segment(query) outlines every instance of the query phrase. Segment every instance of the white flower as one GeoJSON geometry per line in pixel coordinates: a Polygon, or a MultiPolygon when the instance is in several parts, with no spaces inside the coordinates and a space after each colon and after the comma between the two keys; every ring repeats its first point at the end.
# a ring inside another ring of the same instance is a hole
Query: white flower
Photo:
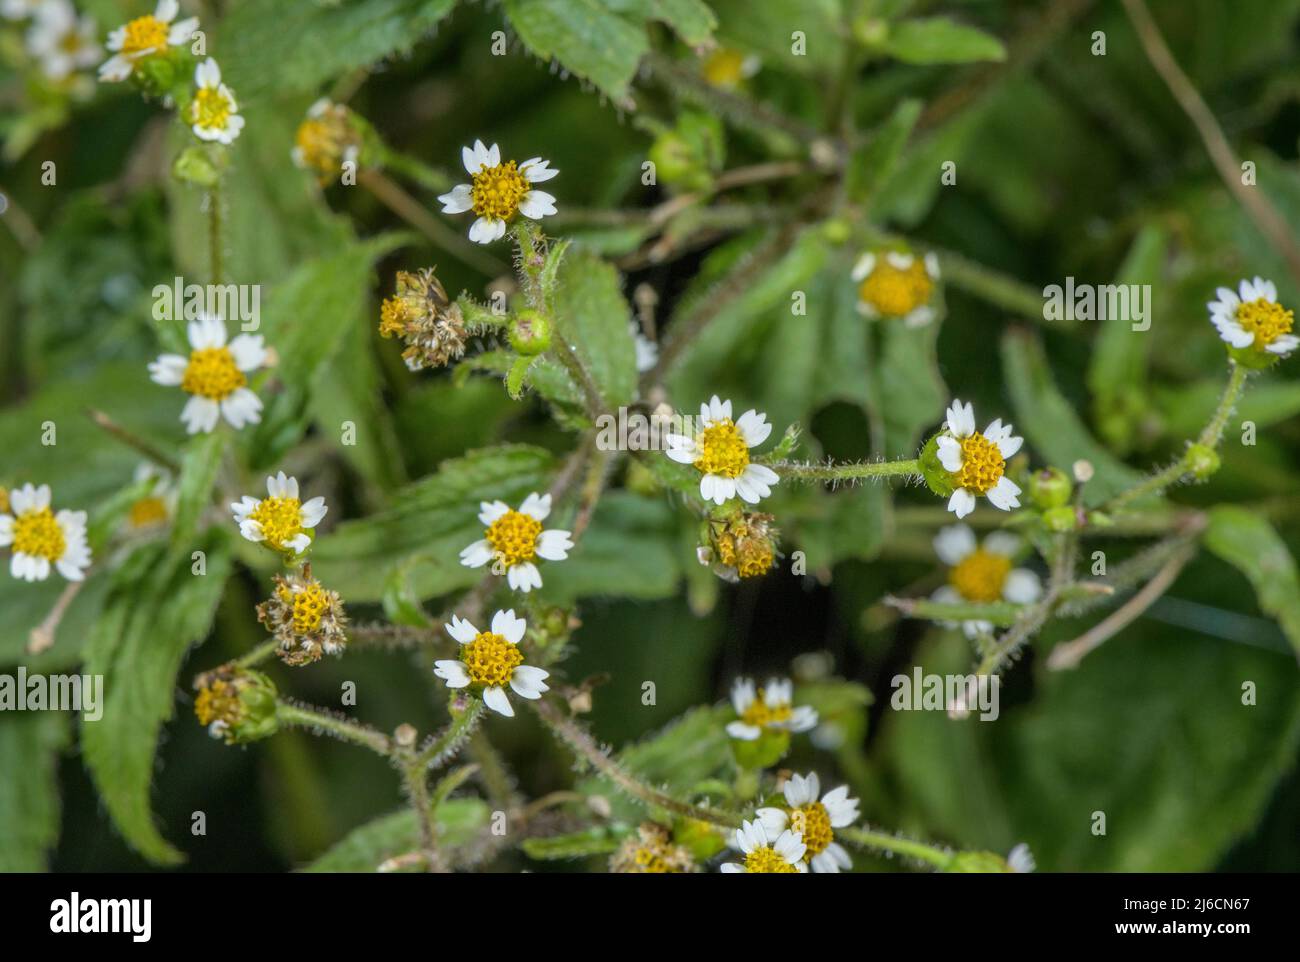
{"type": "Polygon", "coordinates": [[[1018,843],[1007,856],[1007,863],[1013,873],[1033,873],[1036,869],[1036,862],[1032,853],[1026,843],[1018,843]]]}
{"type": "MultiPolygon", "coordinates": [[[[1020,538],[1004,532],[990,533],[979,546],[972,530],[963,523],[943,528],[937,533],[933,543],[936,554],[949,568],[949,583],[935,591],[931,598],[937,602],[948,603],[1008,601],[1017,604],[1028,604],[1037,600],[1042,591],[1039,576],[1029,569],[1013,567],[1014,559],[1021,546],[1020,538]]],[[[993,624],[978,619],[961,622],[965,634],[972,638],[992,630],[993,624]]]]}
{"type": "Polygon", "coordinates": [[[1004,511],[1019,506],[1020,487],[1005,476],[1005,461],[1019,451],[1024,439],[1013,435],[1011,425],[1003,425],[1001,419],[991,422],[982,434],[976,431],[972,405],[955,400],[947,412],[947,433],[937,437],[938,456],[944,470],[948,472],[955,487],[947,506],[960,520],[974,509],[977,495],[985,495],[994,506],[1004,511]]]}
{"type": "Polygon", "coordinates": [[[755,814],[769,836],[775,838],[788,829],[798,832],[807,849],[806,856],[814,873],[835,873],[851,867],[852,861],[847,851],[834,840],[833,829],[850,826],[858,817],[858,799],[849,797],[847,785],[839,786],[820,797],[820,783],[815,772],[805,777],[795,774],[782,787],[788,808],[760,807],[755,814]]]}
{"type": "Polygon", "coordinates": [[[1211,321],[1219,332],[1221,339],[1235,348],[1242,349],[1253,347],[1258,350],[1285,357],[1300,346],[1300,337],[1292,333],[1294,320],[1293,311],[1285,309],[1278,303],[1275,283],[1257,276],[1252,280],[1242,279],[1239,284],[1239,294],[1224,286],[1217,289],[1218,300],[1207,303],[1211,321]]]}
{"type": "Polygon", "coordinates": [[[449,635],[461,645],[461,660],[440,660],[435,663],[434,674],[445,681],[448,688],[458,689],[473,685],[481,688],[483,701],[490,709],[512,718],[514,712],[505,689],[507,685],[520,697],[532,700],[540,698],[550,687],[544,682],[550,673],[542,669],[523,664],[524,657],[518,646],[526,631],[526,622],[511,610],[495,612],[490,631],[481,633],[469,622],[453,615],[452,623],[445,626],[449,635]]]}
{"type": "Polygon", "coordinates": [[[692,465],[701,471],[700,493],[703,499],[720,505],[737,495],[749,504],[756,504],[771,493],[771,486],[778,482],[779,476],[771,468],[750,462],[749,450],[767,439],[772,429],[765,416],[751,409],[732,422],[730,400],[723,402],[715,394],[709,403],[700,405],[700,430],[693,436],[668,433],[666,455],[674,461],[692,465]]]}
{"type": "Polygon", "coordinates": [[[869,318],[890,317],[901,318],[908,328],[926,326],[935,319],[936,312],[931,302],[936,283],[939,278],[939,263],[935,254],[927,253],[922,259],[901,251],[890,251],[880,255],[870,252],[863,254],[853,267],[852,278],[859,284],[857,306],[858,312],[869,318]]]}
{"type": "Polygon", "coordinates": [[[193,100],[188,104],[187,119],[191,124],[194,134],[202,140],[219,142],[227,145],[237,138],[244,125],[244,118],[238,114],[238,107],[232,92],[221,80],[220,68],[214,59],[209,57],[196,67],[195,76],[196,89],[193,100]]]}
{"type": "Polygon", "coordinates": [[[111,32],[106,47],[115,54],[99,67],[99,80],[109,82],[119,82],[128,79],[139,60],[165,51],[167,47],[185,45],[198,26],[198,18],[194,17],[173,23],[179,10],[177,0],[159,0],[154,13],[136,18],[111,32]]]}
{"type": "Polygon", "coordinates": [[[62,510],[55,513],[51,510],[51,491],[48,485],[34,486],[30,483],[9,492],[9,514],[0,514],[0,547],[9,546],[12,552],[10,571],[14,578],[30,582],[46,580],[53,566],[68,581],[83,581],[85,569],[91,564],[91,551],[87,543],[86,512],[62,510]]]}
{"type": "Polygon", "coordinates": [[[806,873],[809,869],[803,860],[806,853],[806,847],[798,833],[787,830],[773,836],[775,841],[769,841],[769,835],[760,821],[742,821],[742,826],[734,831],[731,846],[745,854],[745,863],[725,862],[721,867],[722,873],[806,873]]]}
{"type": "Polygon", "coordinates": [[[322,496],[315,497],[302,504],[299,499],[299,487],[296,478],[287,476],[281,471],[275,476],[267,478],[268,497],[260,500],[246,495],[238,502],[230,505],[242,535],[249,541],[265,543],[278,550],[300,554],[311,544],[311,534],[328,511],[322,496]]]}
{"type": "Polygon", "coordinates": [[[67,0],[49,0],[36,8],[35,18],[27,36],[27,50],[40,61],[46,75],[55,80],[63,79],[78,69],[92,66],[97,63],[102,52],[96,37],[96,27],[94,19],[88,15],[78,18],[75,10],[67,0]]]}
{"type": "Polygon", "coordinates": [[[747,741],[757,740],[766,730],[793,732],[804,732],[814,727],[818,720],[817,712],[811,706],[792,706],[793,684],[787,679],[771,678],[763,688],[756,689],[752,679],[740,678],[732,686],[731,701],[739,719],[728,724],[726,730],[731,737],[747,741]]]}
{"type": "Polygon", "coordinates": [[[658,363],[659,351],[657,344],[643,333],[639,324],[632,320],[629,324],[634,340],[636,369],[640,373],[644,373],[652,369],[658,363]]]}
{"type": "Polygon", "coordinates": [[[127,516],[127,525],[134,530],[152,529],[166,523],[174,513],[179,493],[174,479],[171,474],[151,462],[141,462],[134,473],[135,484],[150,482],[149,491],[132,504],[127,516]]]}
{"type": "Polygon", "coordinates": [[[149,365],[151,380],[166,386],[180,386],[183,391],[193,395],[180,414],[189,434],[212,432],[221,416],[235,429],[260,421],[261,401],[247,386],[246,374],[262,367],[268,358],[262,335],[239,334],[227,344],[225,323],[218,318],[202,315],[188,324],[188,337],[192,350],[188,359],[181,355],[165,354],[149,365]]]}
{"type": "Polygon", "coordinates": [[[487,527],[484,538],[472,543],[460,553],[461,564],[475,569],[491,562],[504,568],[510,588],[524,592],[543,586],[536,560],[540,558],[552,561],[563,561],[574,544],[569,531],[557,529],[543,530],[541,524],[551,511],[551,496],[532,493],[524,501],[517,512],[501,501],[480,503],[479,521],[487,527]]]}
{"type": "Polygon", "coordinates": [[[478,217],[469,230],[469,239],[485,245],[503,236],[509,221],[518,213],[535,220],[556,213],[554,195],[535,189],[530,185],[551,179],[560,172],[549,167],[549,161],[534,157],[517,165],[513,160],[502,164],[498,144],[487,148],[480,139],[473,146],[462,149],[463,164],[472,178],[472,184],[461,184],[437,199],[444,204],[442,213],[455,214],[472,210],[478,217]]]}

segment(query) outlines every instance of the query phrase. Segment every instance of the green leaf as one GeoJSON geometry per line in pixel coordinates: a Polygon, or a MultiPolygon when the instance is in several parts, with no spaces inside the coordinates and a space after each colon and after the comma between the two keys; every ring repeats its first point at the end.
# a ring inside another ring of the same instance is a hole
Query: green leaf
{"type": "Polygon", "coordinates": [[[570,860],[611,853],[619,847],[619,838],[604,827],[598,826],[578,832],[561,835],[527,838],[521,844],[524,853],[531,858],[544,861],[570,860]]]}
{"type": "Polygon", "coordinates": [[[893,25],[882,45],[884,51],[898,60],[913,64],[964,63],[983,61],[1001,61],[1006,59],[1006,50],[1000,40],[978,29],[964,25],[945,17],[934,17],[908,20],[893,25]]]}
{"type": "Polygon", "coordinates": [[[4,774],[0,781],[0,836],[4,841],[0,848],[0,872],[41,872],[47,870],[46,856],[57,844],[60,826],[60,800],[57,774],[59,757],[68,744],[70,731],[67,718],[61,713],[52,711],[6,712],[0,722],[0,757],[4,763],[4,774]]]}
{"type": "Polygon", "coordinates": [[[558,268],[556,276],[558,286],[553,305],[558,335],[566,339],[583,362],[610,409],[630,404],[636,394],[637,378],[634,338],[630,328],[631,311],[621,292],[619,275],[615,268],[591,253],[570,251],[558,268]]]}
{"type": "MultiPolygon", "coordinates": [[[[419,836],[414,813],[409,808],[376,819],[354,830],[320,857],[301,870],[308,872],[373,872],[386,860],[415,850],[419,845],[419,836]]],[[[440,846],[453,847],[470,843],[488,823],[490,812],[486,802],[476,798],[456,798],[445,801],[436,809],[435,822],[440,846]]]]}
{"type": "Polygon", "coordinates": [[[593,84],[612,99],[622,104],[628,97],[628,86],[643,54],[649,49],[644,25],[626,19],[598,0],[505,0],[506,15],[520,38],[531,51],[545,61],[556,60],[569,71],[593,84]]]}
{"type": "Polygon", "coordinates": [[[212,495],[225,450],[228,436],[223,429],[190,440],[182,460],[178,489],[176,512],[172,532],[172,545],[183,549],[192,541],[201,513],[212,503],[212,495]]]}
{"type": "Polygon", "coordinates": [[[206,542],[206,574],[193,575],[190,547],[166,553],[159,544],[140,547],[115,574],[111,594],[86,646],[84,673],[105,676],[105,702],[102,719],[81,721],[81,739],[84,761],[111,817],[127,842],[149,861],[159,864],[179,864],[185,856],[164,839],[155,825],[149,801],[155,750],[162,725],[171,717],[178,670],[187,651],[207,634],[231,565],[225,536],[206,542]]]}
{"type": "Polygon", "coordinates": [[[881,331],[881,346],[876,366],[880,412],[885,430],[883,453],[886,458],[909,457],[915,455],[922,432],[937,427],[942,418],[949,393],[940,375],[937,356],[938,322],[916,328],[909,328],[902,324],[885,322],[877,325],[881,331]]]}
{"type": "Polygon", "coordinates": [[[1285,543],[1266,519],[1244,508],[1224,504],[1209,510],[1210,522],[1204,536],[1205,545],[1209,550],[1241,571],[1254,587],[1260,607],[1276,619],[1300,658],[1300,579],[1295,561],[1285,543]]]}
{"type": "Polygon", "coordinates": [[[907,99],[900,102],[890,116],[876,128],[871,138],[851,156],[847,175],[849,196],[856,203],[868,203],[880,189],[895,173],[922,110],[922,101],[915,99],[907,99]]]}

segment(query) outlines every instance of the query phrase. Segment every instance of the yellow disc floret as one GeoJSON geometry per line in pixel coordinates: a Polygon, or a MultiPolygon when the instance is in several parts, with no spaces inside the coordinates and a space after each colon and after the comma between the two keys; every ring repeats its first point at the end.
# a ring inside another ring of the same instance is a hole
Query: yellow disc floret
{"type": "Polygon", "coordinates": [[[125,24],[121,52],[126,55],[138,54],[166,47],[169,33],[169,26],[152,15],[144,15],[125,24]]]}
{"type": "Polygon", "coordinates": [[[166,521],[168,516],[167,504],[163,498],[152,496],[146,496],[133,503],[128,514],[128,523],[133,528],[145,528],[160,524],[166,521]]]}
{"type": "Polygon", "coordinates": [[[385,298],[381,305],[381,313],[379,329],[381,336],[386,337],[400,336],[404,334],[408,323],[411,318],[411,312],[405,301],[399,297],[385,298]]]}
{"type": "Polygon", "coordinates": [[[790,829],[801,834],[809,856],[815,855],[826,849],[833,839],[833,832],[829,814],[821,803],[815,801],[789,811],[790,829]]]}
{"type": "Polygon", "coordinates": [[[523,655],[517,647],[498,634],[483,631],[471,642],[462,647],[460,655],[472,682],[487,687],[501,687],[508,684],[516,668],[523,663],[523,655]]]}
{"type": "Polygon", "coordinates": [[[232,111],[230,98],[222,93],[218,88],[200,87],[190,105],[190,122],[204,129],[225,130],[232,111]]]}
{"type": "Polygon", "coordinates": [[[247,379],[244,373],[240,371],[229,348],[223,347],[197,349],[191,352],[190,359],[181,381],[181,389],[189,393],[215,400],[224,399],[237,389],[246,385],[247,379]]]}
{"type": "Polygon", "coordinates": [[[243,711],[238,690],[234,685],[223,680],[216,680],[201,688],[195,699],[194,708],[197,719],[203,725],[209,725],[215,722],[222,722],[228,725],[238,721],[243,711]]]}
{"type": "Polygon", "coordinates": [[[986,603],[999,600],[1002,596],[1003,587],[1012,566],[1011,559],[1003,555],[979,549],[964,557],[949,573],[949,583],[967,601],[986,603]]]}
{"type": "Polygon", "coordinates": [[[296,591],[286,587],[281,587],[276,591],[281,600],[292,609],[292,631],[298,635],[311,635],[319,629],[323,616],[330,607],[331,599],[319,583],[313,581],[296,591]]]}
{"type": "Polygon", "coordinates": [[[994,487],[1003,476],[1005,469],[1005,461],[997,445],[990,441],[981,434],[977,432],[960,440],[963,462],[959,471],[955,475],[957,486],[979,494],[985,494],[994,487]]]}
{"type": "Polygon", "coordinates": [[[269,497],[262,500],[249,515],[250,519],[258,523],[265,541],[274,546],[283,546],[303,531],[301,524],[301,505],[297,498],[269,497]]]}
{"type": "Polygon", "coordinates": [[[1241,303],[1236,310],[1236,320],[1244,330],[1255,335],[1255,346],[1265,347],[1281,337],[1292,332],[1295,313],[1266,298],[1259,298],[1253,301],[1241,303]]]}
{"type": "Polygon", "coordinates": [[[479,172],[472,174],[471,196],[473,203],[473,210],[476,214],[494,219],[509,220],[515,215],[523,198],[531,189],[529,182],[517,168],[515,160],[493,167],[481,166],[479,172]]]}
{"type": "Polygon", "coordinates": [[[534,560],[536,556],[536,544],[542,529],[542,524],[526,513],[509,510],[489,526],[485,535],[495,558],[508,567],[534,560]]]}
{"type": "Polygon", "coordinates": [[[741,721],[748,725],[761,728],[777,723],[788,721],[793,716],[792,707],[788,704],[780,704],[776,706],[769,706],[764,699],[764,691],[760,688],[757,692],[754,700],[745,710],[741,716],[741,721]]]}
{"type": "Polygon", "coordinates": [[[734,49],[720,47],[707,57],[702,68],[703,76],[708,83],[716,87],[732,89],[740,85],[745,76],[745,55],[734,49]]]}
{"type": "Polygon", "coordinates": [[[52,562],[61,559],[66,549],[66,540],[62,529],[50,509],[46,507],[39,510],[27,511],[16,518],[13,527],[13,536],[12,551],[34,557],[42,557],[52,562]]]}
{"type": "Polygon", "coordinates": [[[703,473],[730,478],[738,477],[750,463],[747,443],[730,417],[714,422],[702,432],[699,442],[701,457],[694,462],[694,466],[703,473]]]}
{"type": "Polygon", "coordinates": [[[906,268],[900,269],[891,264],[887,257],[879,257],[871,273],[860,283],[859,296],[861,301],[872,306],[883,315],[893,317],[903,317],[930,301],[933,284],[922,260],[918,257],[906,268]]]}
{"type": "Polygon", "coordinates": [[[769,846],[757,847],[746,855],[745,866],[747,872],[759,874],[788,873],[796,873],[798,869],[778,854],[769,846]]]}

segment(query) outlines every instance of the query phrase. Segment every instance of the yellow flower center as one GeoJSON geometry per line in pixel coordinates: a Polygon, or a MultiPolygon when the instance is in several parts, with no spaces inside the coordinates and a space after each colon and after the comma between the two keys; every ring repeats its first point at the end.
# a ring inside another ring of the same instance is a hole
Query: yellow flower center
{"type": "Polygon", "coordinates": [[[1267,346],[1280,337],[1291,332],[1293,325],[1293,311],[1284,309],[1281,305],[1264,298],[1259,298],[1254,301],[1240,304],[1236,311],[1236,319],[1243,329],[1255,335],[1257,346],[1267,346]]]}
{"type": "Polygon", "coordinates": [[[949,571],[949,583],[965,600],[983,603],[997,601],[1002,597],[1003,586],[1012,566],[1011,558],[985,550],[978,549],[964,558],[949,571]]]}
{"type": "Polygon", "coordinates": [[[955,475],[957,486],[971,491],[977,494],[985,494],[995,486],[1004,474],[1005,462],[997,445],[987,439],[979,432],[960,440],[963,460],[961,468],[955,475]]]}
{"type": "Polygon", "coordinates": [[[508,567],[533,560],[536,556],[536,542],[542,530],[542,524],[525,513],[509,510],[489,526],[485,535],[495,557],[508,567]]]}
{"type": "Polygon", "coordinates": [[[200,690],[195,700],[194,710],[199,723],[206,726],[217,720],[230,724],[239,720],[242,708],[237,687],[227,682],[218,679],[200,690]]]}
{"type": "Polygon", "coordinates": [[[768,874],[775,873],[797,873],[797,868],[778,854],[769,846],[764,846],[755,849],[746,856],[745,865],[747,872],[768,874]]]}
{"type": "Polygon", "coordinates": [[[13,528],[13,538],[12,549],[14,553],[21,553],[35,557],[42,557],[52,562],[62,558],[66,548],[66,542],[63,531],[51,510],[47,507],[39,510],[28,511],[16,518],[13,528]]]}
{"type": "Polygon", "coordinates": [[[921,259],[917,257],[906,269],[900,269],[892,265],[885,256],[879,256],[873,270],[862,282],[859,288],[859,300],[871,305],[884,316],[903,317],[930,300],[933,284],[921,259]]]}
{"type": "Polygon", "coordinates": [[[166,503],[162,498],[154,496],[148,496],[138,500],[131,506],[128,516],[128,524],[134,528],[144,528],[163,523],[167,520],[168,513],[166,503]]]}
{"type": "Polygon", "coordinates": [[[829,814],[820,802],[815,801],[789,811],[791,830],[801,834],[809,856],[818,854],[827,848],[833,839],[833,832],[829,814]]]}
{"type": "Polygon", "coordinates": [[[270,544],[277,547],[283,546],[302,531],[300,501],[295,498],[269,497],[262,500],[249,516],[253,520],[259,523],[264,539],[270,544]]]}
{"type": "Polygon", "coordinates": [[[471,195],[474,213],[495,219],[508,220],[516,213],[523,197],[532,187],[521,172],[517,170],[515,160],[492,168],[481,166],[480,171],[472,175],[471,195]]]}
{"type": "Polygon", "coordinates": [[[500,687],[508,684],[516,668],[523,663],[523,655],[516,646],[500,635],[489,632],[482,632],[470,643],[462,647],[460,655],[472,682],[487,687],[500,687]]]}
{"type": "Polygon", "coordinates": [[[633,854],[633,861],[638,872],[649,874],[676,874],[679,870],[669,865],[660,852],[646,847],[638,847],[633,854]]]}
{"type": "Polygon", "coordinates": [[[715,422],[703,431],[699,441],[702,453],[699,459],[694,462],[694,466],[703,473],[732,478],[738,477],[750,463],[747,443],[731,419],[727,418],[715,422]]]}
{"type": "Polygon", "coordinates": [[[792,715],[792,707],[787,703],[771,706],[764,701],[764,692],[761,688],[757,691],[755,701],[741,714],[741,721],[748,725],[762,728],[777,723],[789,720],[792,715]]]}
{"type": "Polygon", "coordinates": [[[292,608],[293,632],[297,635],[311,635],[319,629],[323,617],[330,605],[330,599],[325,590],[317,583],[312,583],[305,586],[302,590],[294,591],[286,587],[278,588],[277,593],[281,600],[292,608]]]}
{"type": "Polygon", "coordinates": [[[729,89],[737,87],[744,78],[744,70],[745,56],[737,50],[726,48],[718,48],[704,62],[702,70],[705,80],[713,86],[729,89]]]}
{"type": "Polygon", "coordinates": [[[7,514],[10,510],[10,504],[9,495],[7,489],[0,487],[0,514],[7,514]]]}
{"type": "Polygon", "coordinates": [[[192,123],[205,129],[223,130],[227,126],[231,113],[231,102],[218,88],[200,87],[190,105],[190,118],[192,123]]]}
{"type": "Polygon", "coordinates": [[[775,552],[770,538],[746,524],[742,523],[728,528],[717,540],[718,558],[723,565],[735,569],[740,578],[758,577],[765,574],[774,566],[775,552]]]}
{"type": "Polygon", "coordinates": [[[145,15],[126,23],[121,52],[127,55],[142,53],[166,46],[170,27],[152,15],[145,15]]]}
{"type": "Polygon", "coordinates": [[[189,362],[182,378],[181,387],[186,392],[215,400],[223,399],[247,383],[247,378],[238,368],[228,347],[205,348],[192,351],[189,362]]]}
{"type": "Polygon", "coordinates": [[[391,297],[384,300],[381,305],[381,315],[379,329],[380,335],[384,337],[403,336],[411,314],[410,310],[405,301],[398,297],[391,297]]]}

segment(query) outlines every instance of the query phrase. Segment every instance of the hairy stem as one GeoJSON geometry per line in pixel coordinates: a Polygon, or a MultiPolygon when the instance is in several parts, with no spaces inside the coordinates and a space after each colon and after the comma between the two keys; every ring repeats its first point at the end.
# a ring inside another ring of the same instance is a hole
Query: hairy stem
{"type": "Polygon", "coordinates": [[[276,717],[281,724],[301,727],[314,732],[323,732],[369,749],[386,757],[391,756],[391,740],[380,731],[350,720],[343,719],[319,709],[284,700],[277,702],[276,717]]]}
{"type": "Polygon", "coordinates": [[[837,482],[889,477],[922,476],[919,458],[896,461],[864,462],[836,464],[806,464],[784,461],[769,465],[784,479],[811,482],[837,482]]]}

